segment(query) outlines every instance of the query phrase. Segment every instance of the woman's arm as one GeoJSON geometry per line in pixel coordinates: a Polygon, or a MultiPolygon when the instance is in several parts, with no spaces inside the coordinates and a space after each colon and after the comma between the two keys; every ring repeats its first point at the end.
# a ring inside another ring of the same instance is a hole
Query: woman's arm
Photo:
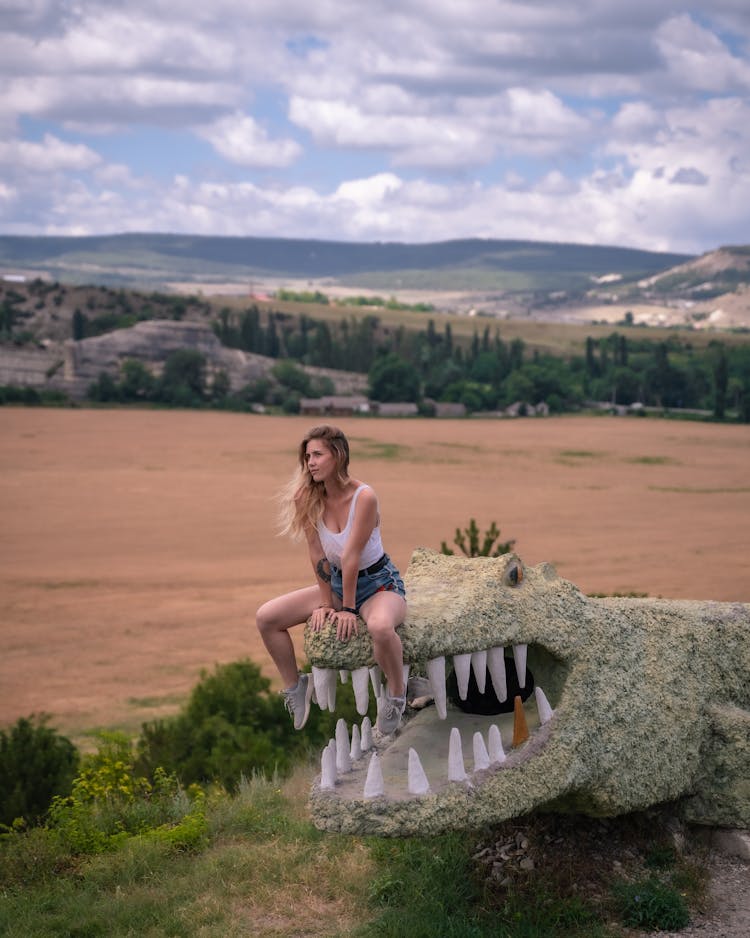
{"type": "Polygon", "coordinates": [[[319,631],[333,610],[331,585],[330,566],[323,550],[317,530],[313,527],[308,527],[306,534],[309,555],[320,594],[320,606],[313,611],[311,619],[311,626],[314,631],[319,631]]]}

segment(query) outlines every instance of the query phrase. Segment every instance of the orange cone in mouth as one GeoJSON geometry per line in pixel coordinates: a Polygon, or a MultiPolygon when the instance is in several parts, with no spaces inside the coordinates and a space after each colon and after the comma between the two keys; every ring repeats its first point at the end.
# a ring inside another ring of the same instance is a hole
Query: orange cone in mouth
{"type": "Polygon", "coordinates": [[[520,695],[517,695],[514,700],[514,722],[512,746],[515,748],[520,745],[529,738],[529,732],[523,707],[523,703],[520,695]]]}

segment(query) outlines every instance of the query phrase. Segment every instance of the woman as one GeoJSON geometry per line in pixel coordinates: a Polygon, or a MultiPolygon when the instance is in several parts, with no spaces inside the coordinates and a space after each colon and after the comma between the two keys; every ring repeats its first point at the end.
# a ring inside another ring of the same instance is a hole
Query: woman
{"type": "Polygon", "coordinates": [[[283,494],[282,533],[306,539],[317,584],[282,595],[262,605],[255,616],[260,635],[283,680],[285,703],[293,717],[295,729],[302,729],[308,717],[313,688],[311,676],[299,673],[289,629],[308,620],[313,631],[319,631],[328,621],[335,625],[337,638],[343,642],[358,631],[357,616],[362,617],[372,638],[375,658],[387,680],[387,688],[378,706],[377,728],[385,735],[396,731],[405,707],[402,645],[395,628],[403,622],[406,612],[405,590],[400,574],[383,549],[377,496],[369,486],[348,475],[349,447],[344,433],[335,426],[323,425],[309,430],[299,447],[299,469],[283,494]]]}

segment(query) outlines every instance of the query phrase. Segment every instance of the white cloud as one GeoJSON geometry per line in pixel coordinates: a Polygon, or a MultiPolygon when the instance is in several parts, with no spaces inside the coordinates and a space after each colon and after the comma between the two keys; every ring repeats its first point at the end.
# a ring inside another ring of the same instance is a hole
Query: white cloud
{"type": "Polygon", "coordinates": [[[333,199],[348,203],[353,203],[357,206],[371,206],[389,199],[402,189],[402,183],[398,176],[388,173],[383,173],[370,178],[353,180],[342,183],[337,189],[333,199]]]}
{"type": "Polygon", "coordinates": [[[40,173],[90,170],[101,162],[100,156],[85,145],[67,143],[48,133],[42,143],[38,143],[16,140],[0,143],[0,164],[28,173],[40,173]]]}
{"type": "Polygon", "coordinates": [[[681,14],[668,20],[660,26],[656,33],[655,42],[665,60],[671,78],[685,88],[693,88],[713,92],[733,92],[750,89],[750,64],[734,56],[717,35],[696,23],[688,14],[681,14]]]}
{"type": "Polygon", "coordinates": [[[750,32],[744,0],[697,0],[688,8],[679,0],[496,1],[381,0],[356,5],[347,0],[254,0],[219,0],[201,5],[185,0],[83,0],[62,4],[53,0],[7,0],[1,5],[0,158],[10,195],[2,195],[4,230],[164,230],[420,240],[476,234],[594,240],[668,247],[747,239],[750,32]],[[150,153],[148,127],[159,127],[159,152],[150,153]],[[205,140],[222,159],[205,160],[205,140]],[[175,130],[174,154],[164,143],[175,130]]]}
{"type": "Polygon", "coordinates": [[[301,154],[302,148],[295,140],[288,138],[275,140],[268,137],[267,131],[256,122],[253,117],[238,112],[221,118],[211,125],[196,128],[197,134],[209,141],[216,151],[231,162],[245,167],[266,168],[285,167],[291,165],[301,154]]]}

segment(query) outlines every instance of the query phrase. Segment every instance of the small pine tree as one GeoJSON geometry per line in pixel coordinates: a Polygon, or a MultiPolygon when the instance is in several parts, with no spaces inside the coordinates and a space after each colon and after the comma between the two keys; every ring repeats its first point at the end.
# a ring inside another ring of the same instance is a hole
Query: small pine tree
{"type": "MultiPolygon", "coordinates": [[[[515,543],[515,539],[505,542],[495,543],[500,535],[500,530],[494,520],[485,533],[480,543],[480,532],[475,519],[471,518],[468,526],[462,530],[457,527],[453,543],[468,557],[487,556],[495,557],[512,551],[515,543]]],[[[455,551],[449,548],[446,542],[442,540],[441,547],[441,553],[448,555],[454,555],[455,551]]]]}

